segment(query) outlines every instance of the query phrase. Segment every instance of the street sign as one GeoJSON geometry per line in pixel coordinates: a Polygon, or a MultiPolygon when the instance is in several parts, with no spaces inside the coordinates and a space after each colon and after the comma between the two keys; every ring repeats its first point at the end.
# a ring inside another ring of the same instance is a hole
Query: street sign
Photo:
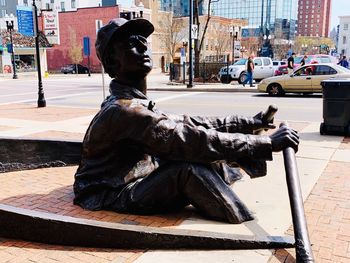
{"type": "Polygon", "coordinates": [[[198,26],[196,25],[192,25],[191,31],[192,39],[198,39],[198,26]]]}
{"type": "Polygon", "coordinates": [[[57,11],[42,11],[44,33],[50,44],[60,44],[59,25],[59,16],[57,11]]]}
{"type": "Polygon", "coordinates": [[[90,56],[90,38],[88,37],[84,37],[83,40],[83,45],[84,55],[86,56],[90,56]]]}
{"type": "Polygon", "coordinates": [[[34,36],[34,24],[33,11],[32,7],[22,6],[17,6],[16,10],[18,23],[18,32],[26,36],[34,36]]]}

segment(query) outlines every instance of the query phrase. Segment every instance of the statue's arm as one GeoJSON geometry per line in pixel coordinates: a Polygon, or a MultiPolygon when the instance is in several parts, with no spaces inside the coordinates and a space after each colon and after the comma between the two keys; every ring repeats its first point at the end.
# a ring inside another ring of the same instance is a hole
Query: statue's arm
{"type": "Polygon", "coordinates": [[[151,112],[145,109],[135,109],[123,115],[126,119],[121,121],[124,125],[123,130],[127,131],[126,137],[131,140],[140,145],[149,154],[166,159],[205,163],[224,160],[227,161],[235,161],[240,158],[247,157],[264,160],[272,160],[272,150],[271,141],[268,136],[247,135],[240,133],[233,133],[221,132],[205,125],[197,125],[193,120],[175,121],[167,116],[151,112]],[[128,127],[124,124],[133,119],[133,123],[128,127]]]}
{"type": "Polygon", "coordinates": [[[201,126],[207,129],[213,129],[220,132],[231,133],[235,133],[237,132],[247,134],[252,134],[255,130],[259,128],[255,118],[253,117],[245,117],[236,115],[232,115],[224,117],[212,117],[200,116],[178,115],[166,115],[170,118],[176,122],[180,122],[189,123],[195,126],[201,126]]]}

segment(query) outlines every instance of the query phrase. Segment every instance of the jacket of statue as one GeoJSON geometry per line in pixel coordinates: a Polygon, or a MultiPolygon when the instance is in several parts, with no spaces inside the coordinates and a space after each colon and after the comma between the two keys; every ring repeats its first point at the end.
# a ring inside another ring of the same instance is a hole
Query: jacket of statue
{"type": "Polygon", "coordinates": [[[254,129],[254,119],[231,115],[227,117],[196,117],[184,115],[170,115],[157,110],[154,103],[147,98],[143,93],[132,87],[122,85],[113,80],[110,85],[110,96],[102,103],[101,108],[90,124],[85,135],[82,148],[82,159],[75,175],[74,190],[75,196],[74,203],[91,210],[103,209],[103,207],[108,201],[107,193],[113,190],[117,195],[126,186],[137,179],[148,175],[158,167],[158,160],[179,161],[220,165],[224,177],[230,176],[238,166],[252,177],[264,176],[266,172],[266,160],[272,160],[272,150],[271,141],[268,136],[256,135],[251,135],[254,129]]]}

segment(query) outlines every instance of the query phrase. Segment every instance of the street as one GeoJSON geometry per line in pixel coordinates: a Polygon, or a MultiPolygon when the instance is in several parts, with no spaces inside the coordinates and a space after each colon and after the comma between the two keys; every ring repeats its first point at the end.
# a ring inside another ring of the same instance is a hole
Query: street
{"type": "MultiPolygon", "coordinates": [[[[280,120],[284,120],[314,122],[322,122],[322,98],[320,94],[307,96],[299,95],[287,95],[283,97],[271,98],[265,94],[254,92],[218,92],[154,91],[149,91],[148,96],[157,103],[158,108],[164,111],[180,114],[184,113],[192,115],[206,115],[217,116],[235,113],[241,115],[253,115],[260,111],[265,110],[269,104],[275,103],[279,109],[276,118],[280,120]]],[[[43,80],[43,87],[47,104],[53,106],[59,106],[91,108],[98,108],[103,99],[102,82],[101,75],[96,74],[89,77],[82,75],[52,75],[43,80]]],[[[19,79],[15,80],[8,78],[0,78],[0,105],[14,103],[36,103],[37,99],[38,88],[37,79],[33,76],[20,77],[19,79]]],[[[166,84],[168,81],[168,76],[160,73],[152,73],[148,78],[148,87],[166,88],[173,87],[166,84]]],[[[233,90],[242,85],[234,85],[216,84],[216,86],[223,86],[233,90]]],[[[106,76],[105,81],[105,95],[109,95],[108,88],[110,78],[106,76]]],[[[200,84],[192,89],[201,88],[200,84]]]]}

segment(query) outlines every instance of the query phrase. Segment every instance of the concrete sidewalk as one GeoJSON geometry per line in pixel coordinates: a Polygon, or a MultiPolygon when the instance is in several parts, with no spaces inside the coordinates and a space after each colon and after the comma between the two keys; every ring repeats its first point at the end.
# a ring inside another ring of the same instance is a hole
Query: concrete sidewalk
{"type": "MultiPolygon", "coordinates": [[[[274,153],[274,160],[268,163],[268,176],[252,180],[247,176],[233,186],[234,190],[255,214],[256,220],[239,225],[226,224],[203,219],[191,210],[184,213],[167,216],[146,217],[130,215],[122,215],[110,212],[98,212],[82,211],[71,203],[72,196],[71,188],[75,167],[41,169],[14,173],[0,174],[0,204],[16,205],[20,207],[30,207],[35,210],[53,213],[63,213],[58,209],[48,205],[59,196],[65,201],[66,213],[71,216],[79,216],[85,218],[97,218],[104,221],[157,226],[178,229],[201,230],[214,232],[253,235],[257,237],[291,234],[291,218],[282,155],[274,153]]],[[[291,127],[299,131],[301,139],[300,149],[297,155],[297,159],[311,241],[317,262],[350,262],[350,179],[350,139],[337,136],[319,136],[319,123],[290,122],[291,127]]],[[[294,250],[202,251],[154,251],[101,249],[57,246],[5,239],[0,239],[0,262],[135,262],[139,263],[158,262],[198,262],[202,263],[225,262],[295,262],[294,250]]],[[[26,138],[73,139],[82,140],[85,131],[96,110],[61,107],[38,108],[34,105],[24,104],[0,105],[0,137],[26,138]]]]}

